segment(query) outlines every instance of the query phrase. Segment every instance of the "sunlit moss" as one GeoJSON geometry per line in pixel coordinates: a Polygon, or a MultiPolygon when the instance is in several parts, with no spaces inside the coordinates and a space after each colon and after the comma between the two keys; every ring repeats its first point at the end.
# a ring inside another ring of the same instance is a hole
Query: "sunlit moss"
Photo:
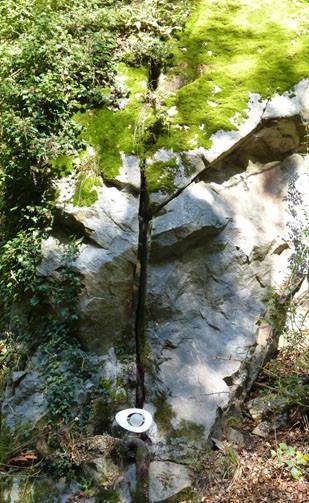
{"type": "Polygon", "coordinates": [[[93,174],[81,173],[77,180],[75,192],[73,198],[73,206],[90,206],[95,203],[98,197],[96,187],[101,187],[101,182],[100,178],[93,174]]]}
{"type": "Polygon", "coordinates": [[[76,119],[83,127],[82,138],[87,144],[95,150],[98,165],[102,174],[105,179],[112,179],[119,174],[121,165],[121,153],[132,154],[139,153],[140,147],[140,139],[148,119],[148,111],[144,104],[144,98],[147,85],[146,69],[142,68],[130,68],[124,65],[120,65],[118,78],[122,81],[129,93],[128,100],[123,109],[117,111],[113,111],[106,108],[95,110],[91,110],[84,113],[77,114],[76,119]]]}
{"type": "Polygon", "coordinates": [[[145,171],[147,183],[147,189],[151,192],[161,190],[169,193],[175,189],[174,179],[177,174],[178,166],[177,161],[175,157],[174,157],[167,161],[157,161],[146,165],[145,171]]]}
{"type": "MultiPolygon", "coordinates": [[[[208,149],[211,145],[211,135],[220,129],[227,130],[236,129],[230,120],[237,112],[240,120],[245,119],[249,93],[259,93],[263,98],[272,96],[277,91],[281,93],[290,89],[303,78],[308,76],[309,44],[306,29],[306,20],[309,16],[308,2],[297,0],[262,0],[258,2],[251,0],[200,0],[195,2],[183,33],[170,42],[172,61],[166,72],[167,83],[178,79],[181,86],[177,89],[167,85],[160,86],[156,93],[157,106],[153,107],[149,100],[145,100],[147,92],[147,68],[131,68],[123,64],[119,65],[118,74],[128,92],[128,101],[123,109],[116,111],[105,108],[77,114],[76,119],[83,128],[82,138],[94,151],[95,172],[100,172],[107,181],[119,175],[121,164],[121,153],[143,155],[150,158],[160,148],[181,152],[202,146],[208,149]]],[[[175,177],[179,170],[176,160],[156,163],[146,165],[147,188],[151,192],[156,191],[173,192],[175,188],[175,177]]],[[[66,159],[59,159],[58,168],[66,173],[72,167],[66,159]]]]}
{"type": "Polygon", "coordinates": [[[68,175],[72,172],[73,166],[73,157],[70,157],[62,155],[57,158],[51,162],[52,167],[53,171],[57,177],[62,177],[68,175]]]}
{"type": "Polygon", "coordinates": [[[171,78],[178,74],[182,81],[182,87],[173,94],[163,97],[166,110],[176,106],[177,113],[170,117],[169,133],[158,138],[157,147],[164,146],[179,151],[199,146],[210,147],[210,135],[220,129],[230,130],[234,128],[229,119],[237,112],[244,115],[248,100],[248,93],[258,93],[263,97],[269,97],[277,91],[284,92],[308,75],[309,45],[305,29],[306,19],[309,15],[307,2],[288,0],[266,0],[258,2],[251,0],[200,0],[196,5],[183,34],[173,47],[174,63],[168,70],[167,76],[171,78]]]}

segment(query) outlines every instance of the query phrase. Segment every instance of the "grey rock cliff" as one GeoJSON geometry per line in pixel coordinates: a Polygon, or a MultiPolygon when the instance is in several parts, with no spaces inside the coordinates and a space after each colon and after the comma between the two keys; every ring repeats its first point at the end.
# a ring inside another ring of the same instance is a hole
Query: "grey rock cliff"
{"type": "MultiPolygon", "coordinates": [[[[289,262],[293,247],[290,233],[291,207],[290,181],[294,179],[304,201],[307,176],[305,159],[299,155],[293,155],[283,162],[265,163],[249,162],[247,169],[221,183],[206,183],[202,181],[192,184],[166,206],[153,220],[147,290],[147,338],[150,348],[147,358],[147,376],[146,381],[147,401],[157,405],[157,416],[162,421],[158,429],[168,437],[172,431],[182,437],[183,427],[201,426],[207,437],[220,409],[227,407],[233,395],[232,385],[261,347],[270,343],[273,328],[262,322],[272,290],[282,291],[288,284],[290,275],[289,262]],[[159,411],[163,401],[168,414],[164,421],[159,411]]],[[[237,386],[244,384],[248,372],[244,373],[237,386]]]]}
{"type": "MultiPolygon", "coordinates": [[[[134,321],[132,310],[134,279],[137,258],[138,236],[138,219],[139,199],[128,192],[103,185],[99,192],[99,197],[95,204],[90,207],[75,207],[71,204],[63,205],[59,228],[64,224],[69,227],[77,229],[86,238],[75,264],[76,273],[81,277],[83,285],[83,292],[80,299],[80,319],[79,336],[86,349],[101,354],[127,337],[132,338],[132,333],[134,321]]],[[[49,275],[55,273],[61,265],[61,238],[51,237],[44,243],[43,252],[45,258],[39,269],[40,275],[49,275]]]]}

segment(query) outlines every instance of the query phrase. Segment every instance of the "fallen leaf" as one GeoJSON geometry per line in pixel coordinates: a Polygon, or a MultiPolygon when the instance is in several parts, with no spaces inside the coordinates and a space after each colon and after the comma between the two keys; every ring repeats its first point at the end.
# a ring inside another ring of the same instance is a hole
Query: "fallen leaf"
{"type": "Polygon", "coordinates": [[[26,465],[31,464],[37,460],[37,455],[33,452],[28,452],[15,456],[8,461],[8,465],[22,466],[26,465]]]}

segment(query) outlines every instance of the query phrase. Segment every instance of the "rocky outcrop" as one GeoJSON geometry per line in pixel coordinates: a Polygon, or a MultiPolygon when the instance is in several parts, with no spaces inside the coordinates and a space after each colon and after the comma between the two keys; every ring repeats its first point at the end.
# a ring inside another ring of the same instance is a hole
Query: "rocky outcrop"
{"type": "MultiPolygon", "coordinates": [[[[82,383],[75,391],[75,403],[83,404],[99,377],[109,388],[107,394],[125,393],[125,402],[132,407],[140,389],[145,395],[144,407],[153,412],[156,424],[149,436],[152,442],[149,475],[150,501],[169,501],[175,494],[184,495],[190,486],[191,472],[180,462],[205,443],[221,411],[229,407],[233,400],[249,387],[260,364],[278,336],[277,320],[272,318],[274,299],[286,299],[291,274],[289,265],[302,223],[307,177],[307,162],[303,142],[304,128],[298,117],[268,120],[213,161],[196,157],[198,165],[195,175],[166,199],[153,197],[148,206],[146,187],[141,186],[136,174],[137,160],[133,157],[123,159],[124,167],[114,186],[103,183],[97,188],[98,198],[91,206],[76,207],[61,193],[53,233],[43,244],[44,259],[38,269],[38,275],[56,278],[62,266],[63,249],[71,229],[84,239],[73,267],[83,283],[79,306],[80,317],[78,335],[84,349],[98,354],[91,356],[97,377],[82,383]],[[143,324],[136,320],[141,315],[143,324]]],[[[12,430],[26,419],[37,425],[47,410],[38,354],[23,372],[12,374],[1,410],[12,430]]],[[[123,473],[101,453],[83,468],[88,476],[104,487],[111,470],[121,502],[129,502],[136,483],[132,461],[123,473]]],[[[103,419],[112,423],[112,413],[103,419]]]]}
{"type": "MultiPolygon", "coordinates": [[[[134,327],[134,317],[132,308],[135,270],[137,259],[138,237],[139,228],[138,221],[139,199],[125,190],[121,190],[104,185],[99,189],[98,200],[90,207],[75,207],[71,204],[65,204],[58,215],[56,231],[62,230],[66,228],[77,230],[78,234],[84,237],[84,242],[80,249],[80,253],[75,263],[76,273],[80,276],[84,288],[80,300],[80,319],[79,336],[85,348],[100,354],[132,338],[134,327]]],[[[61,245],[65,240],[52,235],[44,244],[43,253],[45,258],[39,269],[39,275],[53,275],[61,265],[61,245]]]]}
{"type": "Polygon", "coordinates": [[[150,464],[149,476],[150,478],[150,500],[158,502],[170,501],[170,499],[176,495],[180,496],[183,491],[190,488],[191,484],[191,475],[188,469],[184,466],[176,463],[155,461],[150,464]]]}
{"type": "Polygon", "coordinates": [[[261,163],[249,163],[246,170],[219,183],[194,182],[153,218],[147,291],[147,340],[150,347],[147,357],[146,401],[156,404],[159,431],[168,437],[172,433],[180,436],[194,428],[208,436],[220,409],[227,407],[233,395],[231,387],[236,381],[239,387],[245,383],[251,361],[260,345],[268,345],[275,329],[267,317],[267,307],[275,290],[279,292],[288,285],[290,275],[289,260],[293,248],[289,231],[291,195],[289,191],[289,182],[294,179],[300,194],[305,195],[306,166],[302,155],[293,155],[283,162],[261,163]]]}

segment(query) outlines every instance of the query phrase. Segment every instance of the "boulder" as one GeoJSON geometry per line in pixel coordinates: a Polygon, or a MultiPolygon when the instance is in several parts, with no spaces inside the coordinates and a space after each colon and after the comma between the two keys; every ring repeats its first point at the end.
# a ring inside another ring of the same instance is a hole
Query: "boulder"
{"type": "Polygon", "coordinates": [[[195,431],[207,437],[221,409],[229,405],[235,392],[239,393],[248,377],[251,361],[257,371],[257,353],[262,358],[275,332],[270,319],[263,321],[274,290],[282,293],[290,277],[289,263],[292,247],[290,224],[294,217],[291,211],[291,180],[297,180],[299,190],[305,195],[306,168],[303,156],[294,154],[284,162],[258,163],[250,162],[246,170],[229,178],[225,182],[208,184],[203,181],[192,184],[168,204],[153,219],[148,272],[146,305],[147,313],[146,331],[149,351],[145,359],[147,400],[157,407],[155,415],[159,428],[167,440],[170,434],[182,436],[195,431]]]}
{"type": "Polygon", "coordinates": [[[171,462],[165,462],[155,461],[150,464],[149,475],[149,484],[150,502],[155,503],[168,502],[171,498],[176,496],[183,491],[190,488],[192,483],[192,476],[189,471],[185,466],[171,462]]]}
{"type": "Polygon", "coordinates": [[[80,300],[80,313],[79,336],[85,348],[100,354],[124,340],[135,340],[132,334],[134,323],[134,315],[132,311],[134,280],[137,256],[139,226],[138,221],[139,198],[125,191],[103,185],[98,191],[99,195],[98,199],[91,207],[74,207],[71,203],[59,208],[56,230],[56,235],[49,237],[43,244],[43,254],[44,258],[38,269],[39,275],[48,276],[55,275],[62,264],[63,245],[67,241],[59,233],[67,228],[78,231],[80,235],[84,236],[84,242],[80,248],[79,254],[74,264],[76,272],[82,281],[83,288],[80,300]]]}
{"type": "Polygon", "coordinates": [[[38,422],[44,418],[47,412],[47,403],[44,394],[44,382],[42,377],[38,371],[30,368],[22,372],[13,372],[10,376],[6,386],[1,407],[1,414],[6,425],[13,432],[18,426],[22,424],[26,427],[35,426],[38,422]]]}

